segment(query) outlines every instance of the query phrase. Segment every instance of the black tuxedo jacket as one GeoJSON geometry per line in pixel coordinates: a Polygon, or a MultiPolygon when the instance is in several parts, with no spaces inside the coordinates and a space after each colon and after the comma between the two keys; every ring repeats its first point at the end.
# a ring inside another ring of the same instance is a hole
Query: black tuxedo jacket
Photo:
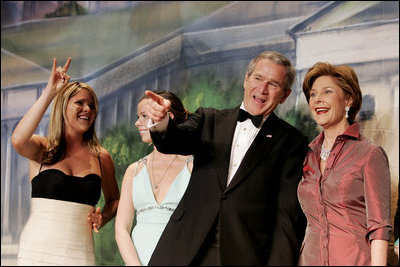
{"type": "Polygon", "coordinates": [[[307,150],[308,141],[297,129],[280,119],[273,112],[267,119],[244,157],[240,166],[230,184],[226,186],[233,137],[238,115],[239,107],[231,109],[218,110],[207,108],[200,108],[184,123],[176,125],[170,120],[166,133],[151,132],[152,139],[160,153],[194,155],[194,165],[190,182],[184,195],[169,221],[150,260],[149,265],[190,265],[204,242],[216,218],[220,216],[220,249],[222,265],[296,265],[300,248],[304,233],[306,221],[297,199],[297,185],[301,178],[303,163],[307,150]]]}

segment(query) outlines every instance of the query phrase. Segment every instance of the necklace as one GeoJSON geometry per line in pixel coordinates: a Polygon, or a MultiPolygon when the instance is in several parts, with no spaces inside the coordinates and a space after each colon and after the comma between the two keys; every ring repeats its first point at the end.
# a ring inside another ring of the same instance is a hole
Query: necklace
{"type": "Polygon", "coordinates": [[[153,190],[156,190],[159,186],[160,182],[161,183],[165,176],[167,172],[171,167],[174,161],[176,160],[177,156],[176,154],[175,156],[169,165],[165,170],[163,173],[163,174],[160,179],[157,183],[155,182],[154,169],[154,154],[153,152],[152,159],[152,175],[153,179],[152,186],[153,190]]]}
{"type": "Polygon", "coordinates": [[[323,161],[326,161],[328,158],[331,151],[331,149],[329,149],[329,150],[324,147],[324,141],[321,146],[321,149],[320,156],[323,161]]]}

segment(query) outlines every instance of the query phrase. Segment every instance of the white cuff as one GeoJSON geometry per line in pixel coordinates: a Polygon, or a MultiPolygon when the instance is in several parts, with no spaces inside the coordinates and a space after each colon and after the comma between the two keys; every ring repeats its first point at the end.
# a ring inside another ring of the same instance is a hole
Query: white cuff
{"type": "Polygon", "coordinates": [[[168,125],[169,119],[169,111],[167,114],[161,121],[153,123],[152,119],[149,119],[149,120],[146,126],[149,130],[157,132],[162,132],[166,130],[168,125]]]}

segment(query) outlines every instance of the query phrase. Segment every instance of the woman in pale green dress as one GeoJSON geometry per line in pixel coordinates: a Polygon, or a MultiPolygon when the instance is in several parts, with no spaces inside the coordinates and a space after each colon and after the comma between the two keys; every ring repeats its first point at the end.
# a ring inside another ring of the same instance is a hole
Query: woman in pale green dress
{"type": "MultiPolygon", "coordinates": [[[[191,156],[172,155],[162,154],[155,148],[150,154],[129,166],[126,171],[123,180],[120,199],[116,218],[115,229],[115,235],[120,253],[126,265],[147,265],[158,241],[170,217],[184,193],[189,182],[190,177],[193,165],[191,156]],[[136,216],[136,225],[132,225],[136,216]]],[[[170,117],[178,123],[182,122],[187,119],[189,113],[183,106],[179,98],[169,91],[154,91],[158,94],[169,100],[171,105],[170,113],[170,117]]],[[[143,142],[150,144],[152,142],[149,131],[147,127],[148,120],[145,112],[145,102],[149,100],[145,96],[138,102],[137,112],[138,118],[135,124],[139,131],[143,142]]]]}

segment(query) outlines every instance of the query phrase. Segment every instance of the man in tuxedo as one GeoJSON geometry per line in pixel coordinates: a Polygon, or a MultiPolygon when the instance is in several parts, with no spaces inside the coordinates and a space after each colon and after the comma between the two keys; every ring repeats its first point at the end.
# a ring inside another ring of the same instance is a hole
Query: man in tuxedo
{"type": "Polygon", "coordinates": [[[177,125],[167,116],[170,105],[169,101],[149,91],[145,91],[151,98],[147,105],[147,113],[151,119],[149,126],[153,143],[160,152],[194,156],[194,165],[190,182],[184,195],[169,221],[150,260],[149,265],[275,265],[296,265],[304,233],[306,221],[297,199],[297,187],[302,175],[303,160],[306,154],[308,141],[297,129],[277,117],[274,113],[275,108],[286,100],[290,93],[295,76],[295,71],[288,59],[278,52],[266,51],[254,58],[249,64],[244,81],[244,99],[241,105],[235,108],[219,110],[208,108],[198,108],[185,123],[177,125]]]}

